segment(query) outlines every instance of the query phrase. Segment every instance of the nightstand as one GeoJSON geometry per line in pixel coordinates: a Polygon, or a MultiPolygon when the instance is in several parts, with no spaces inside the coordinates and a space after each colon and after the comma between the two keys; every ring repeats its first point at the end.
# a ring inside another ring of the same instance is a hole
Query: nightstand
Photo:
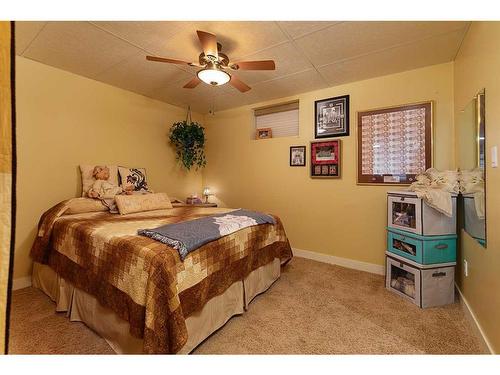
{"type": "Polygon", "coordinates": [[[215,203],[205,203],[195,204],[177,203],[172,203],[173,208],[178,207],[202,207],[206,208],[217,207],[217,204],[215,203]]]}

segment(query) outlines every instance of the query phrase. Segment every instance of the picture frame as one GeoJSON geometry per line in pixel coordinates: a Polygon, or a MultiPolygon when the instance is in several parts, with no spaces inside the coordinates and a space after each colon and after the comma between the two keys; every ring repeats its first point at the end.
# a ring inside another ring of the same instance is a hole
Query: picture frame
{"type": "Polygon", "coordinates": [[[341,96],[315,101],[315,139],[327,138],[345,136],[349,136],[350,132],[349,121],[349,106],[350,96],[348,95],[341,96]]]}
{"type": "Polygon", "coordinates": [[[272,128],[260,128],[256,129],[256,139],[268,139],[272,138],[272,128]]]}
{"type": "Polygon", "coordinates": [[[361,111],[357,113],[357,185],[408,185],[414,182],[417,174],[421,173],[433,166],[433,101],[424,101],[426,102],[413,103],[361,111]],[[403,146],[411,144],[410,148],[403,146]]]}
{"type": "Polygon", "coordinates": [[[289,161],[291,167],[302,167],[306,165],[306,146],[290,146],[290,150],[289,161]]]}
{"type": "Polygon", "coordinates": [[[311,141],[311,171],[310,169],[311,178],[341,178],[341,139],[331,139],[333,140],[315,141],[311,141]]]}

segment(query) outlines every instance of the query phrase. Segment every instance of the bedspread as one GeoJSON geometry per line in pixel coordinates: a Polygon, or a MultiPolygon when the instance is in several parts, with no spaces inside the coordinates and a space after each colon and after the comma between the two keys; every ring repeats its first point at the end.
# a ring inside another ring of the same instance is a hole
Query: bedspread
{"type": "Polygon", "coordinates": [[[231,211],[232,209],[183,207],[125,215],[97,212],[72,215],[64,215],[69,201],[64,201],[47,211],[40,220],[38,234],[31,251],[32,258],[53,268],[60,276],[79,288],[96,297],[102,305],[111,309],[121,318],[129,322],[131,335],[144,339],[144,353],[177,353],[187,341],[186,318],[203,307],[208,300],[222,293],[235,282],[243,279],[252,271],[279,257],[283,263],[292,258],[292,252],[280,219],[275,216],[276,224],[266,224],[248,227],[204,245],[192,252],[182,262],[177,251],[167,245],[137,234],[138,229],[164,225],[231,211]]]}

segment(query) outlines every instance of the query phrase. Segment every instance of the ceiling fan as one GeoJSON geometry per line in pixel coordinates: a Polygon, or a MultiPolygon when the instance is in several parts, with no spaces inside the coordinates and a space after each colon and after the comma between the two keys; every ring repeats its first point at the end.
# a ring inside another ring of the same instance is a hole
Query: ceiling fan
{"type": "Polygon", "coordinates": [[[203,51],[199,56],[198,62],[188,62],[174,59],[152,56],[146,56],[146,59],[152,61],[186,65],[203,68],[198,71],[196,76],[182,87],[190,89],[194,88],[202,81],[210,85],[217,86],[229,83],[241,92],[245,92],[252,89],[234,75],[227,72],[226,70],[232,71],[243,70],[275,70],[275,64],[273,60],[231,62],[226,54],[221,52],[222,44],[218,43],[214,34],[202,31],[197,31],[198,38],[202,47],[203,51]]]}

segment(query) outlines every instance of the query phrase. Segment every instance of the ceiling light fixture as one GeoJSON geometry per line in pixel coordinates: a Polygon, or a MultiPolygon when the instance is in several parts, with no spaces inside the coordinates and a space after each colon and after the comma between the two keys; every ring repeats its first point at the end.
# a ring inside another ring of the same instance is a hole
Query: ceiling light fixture
{"type": "Polygon", "coordinates": [[[218,86],[225,84],[230,81],[231,77],[228,73],[219,69],[214,65],[209,68],[203,69],[197,72],[198,78],[209,85],[218,86]]]}
{"type": "Polygon", "coordinates": [[[202,82],[210,85],[217,86],[223,85],[229,82],[234,88],[243,93],[249,91],[251,88],[243,82],[235,75],[227,73],[226,68],[234,71],[245,70],[275,70],[276,66],[274,60],[244,61],[232,62],[226,54],[222,53],[222,45],[218,43],[215,35],[203,31],[197,30],[198,39],[203,50],[198,57],[197,62],[192,62],[155,56],[146,56],[146,60],[181,65],[187,65],[191,67],[199,67],[201,70],[197,72],[197,75],[184,85],[183,88],[192,89],[196,87],[202,82]]]}

